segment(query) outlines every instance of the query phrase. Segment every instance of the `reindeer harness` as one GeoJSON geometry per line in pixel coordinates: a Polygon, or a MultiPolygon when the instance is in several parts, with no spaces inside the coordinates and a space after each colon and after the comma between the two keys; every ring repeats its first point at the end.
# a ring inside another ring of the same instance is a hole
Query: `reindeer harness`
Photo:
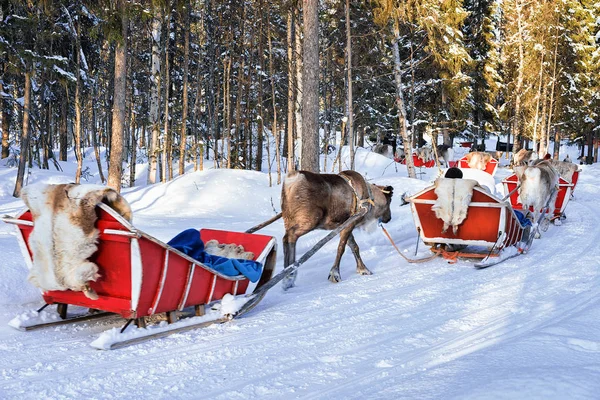
{"type": "Polygon", "coordinates": [[[368,198],[362,199],[353,183],[352,178],[348,176],[342,172],[337,175],[342,177],[348,184],[351,187],[354,194],[353,203],[353,209],[352,216],[358,213],[360,208],[366,208],[368,212],[375,204],[373,198],[372,192],[370,186],[362,176],[361,178],[368,195],[368,198]]]}

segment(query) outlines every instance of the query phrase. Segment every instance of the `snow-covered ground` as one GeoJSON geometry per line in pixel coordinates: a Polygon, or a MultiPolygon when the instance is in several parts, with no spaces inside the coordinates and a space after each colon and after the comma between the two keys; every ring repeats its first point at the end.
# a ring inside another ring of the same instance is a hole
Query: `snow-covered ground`
{"type": "MultiPolygon", "coordinates": [[[[584,166],[563,226],[551,226],[526,254],[485,270],[475,270],[468,260],[450,264],[440,259],[413,265],[401,259],[380,231],[355,233],[364,261],[374,274],[370,276],[357,276],[351,252],[345,253],[341,267],[343,281],[335,285],[326,280],[338,245],[334,239],[300,268],[296,287],[285,293],[276,286],[253,311],[228,323],[190,331],[112,351],[100,351],[89,346],[101,333],[125,323],[118,317],[27,332],[17,331],[7,325],[14,316],[43,305],[39,293],[26,280],[27,268],[19,249],[13,226],[0,223],[0,249],[3,259],[0,275],[0,399],[147,399],[407,399],[597,399],[600,395],[600,229],[600,165],[584,166]]],[[[270,187],[267,173],[210,169],[203,172],[189,173],[166,184],[138,186],[122,191],[134,209],[134,225],[165,242],[187,227],[244,230],[267,219],[280,210],[280,186],[270,187]]],[[[413,255],[417,236],[409,207],[400,207],[402,192],[415,193],[431,183],[438,169],[423,170],[419,180],[407,179],[405,168],[381,156],[359,150],[356,169],[376,183],[394,186],[393,217],[387,228],[400,248],[413,255]]],[[[24,206],[20,200],[12,198],[16,170],[2,166],[0,170],[0,214],[14,214],[24,206]]],[[[65,173],[32,169],[28,182],[70,182],[73,178],[73,163],[64,163],[65,173]]],[[[302,255],[327,232],[315,231],[300,239],[297,254],[302,255]]],[[[259,232],[275,236],[280,244],[284,226],[280,220],[259,232]]],[[[499,168],[496,184],[511,171],[499,168]]],[[[280,247],[277,269],[281,269],[283,253],[280,247]]],[[[91,157],[85,161],[93,172],[95,163],[91,157]]],[[[146,182],[143,167],[137,183],[146,182]]],[[[429,254],[421,243],[420,255],[429,254]]],[[[573,160],[578,150],[568,149],[573,160]]]]}

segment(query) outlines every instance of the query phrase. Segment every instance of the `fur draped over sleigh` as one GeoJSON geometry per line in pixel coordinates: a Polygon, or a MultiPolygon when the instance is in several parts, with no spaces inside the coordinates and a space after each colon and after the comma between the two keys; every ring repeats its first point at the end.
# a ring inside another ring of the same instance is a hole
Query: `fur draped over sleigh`
{"type": "Polygon", "coordinates": [[[99,232],[94,226],[97,219],[95,208],[97,204],[104,202],[129,221],[131,221],[132,213],[128,202],[112,188],[96,185],[58,184],[35,184],[24,187],[21,197],[33,215],[34,227],[29,239],[29,243],[33,256],[33,265],[28,277],[29,281],[43,291],[56,290],[66,290],[83,291],[86,296],[92,299],[97,299],[97,295],[88,285],[88,281],[96,281],[99,277],[98,266],[87,259],[96,252],[99,232]]]}
{"type": "Polygon", "coordinates": [[[466,218],[469,205],[471,200],[474,187],[478,185],[477,181],[470,179],[462,179],[438,178],[435,183],[435,192],[437,199],[432,207],[435,213],[436,217],[443,221],[443,232],[447,231],[448,227],[452,227],[454,235],[456,234],[459,226],[466,218]]]}

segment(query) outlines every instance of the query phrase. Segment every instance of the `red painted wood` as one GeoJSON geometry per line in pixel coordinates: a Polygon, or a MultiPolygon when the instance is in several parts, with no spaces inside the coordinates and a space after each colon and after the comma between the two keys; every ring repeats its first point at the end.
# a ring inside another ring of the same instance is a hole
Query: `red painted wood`
{"type": "Polygon", "coordinates": [[[426,241],[434,237],[436,243],[449,243],[444,240],[450,239],[457,243],[472,241],[484,241],[492,244],[497,241],[499,232],[506,233],[506,238],[498,250],[506,246],[517,243],[521,239],[523,228],[510,208],[506,208],[506,218],[502,222],[501,215],[501,208],[493,206],[502,202],[493,196],[478,190],[474,190],[466,218],[460,226],[455,234],[450,226],[446,232],[442,232],[443,226],[443,221],[437,218],[432,208],[433,204],[421,204],[418,200],[436,201],[435,186],[426,189],[417,195],[413,204],[414,216],[422,227],[421,238],[426,241]],[[475,206],[478,202],[482,206],[475,206]]]}
{"type": "MultiPolygon", "coordinates": [[[[117,313],[126,318],[139,318],[157,313],[177,310],[185,297],[190,276],[191,282],[185,306],[205,304],[210,300],[220,300],[225,294],[234,292],[237,280],[237,294],[245,293],[250,281],[246,278],[239,280],[232,278],[219,276],[198,263],[190,275],[191,262],[170,250],[168,264],[165,270],[165,255],[169,247],[165,244],[142,236],[138,240],[141,257],[141,286],[138,304],[133,310],[132,299],[132,238],[113,234],[103,233],[105,229],[129,231],[122,223],[101,209],[97,208],[99,217],[96,226],[100,231],[98,250],[90,259],[99,266],[100,277],[97,282],[91,282],[90,286],[97,292],[99,300],[90,300],[82,292],[64,291],[48,291],[42,295],[47,304],[60,303],[82,306],[117,313]],[[212,285],[215,275],[217,275],[216,284],[211,298],[212,285]],[[152,309],[158,299],[156,309],[152,309]],[[164,275],[164,286],[161,290],[164,275]]],[[[243,245],[246,251],[252,251],[257,258],[274,238],[264,235],[204,229],[198,232],[204,242],[214,238],[221,243],[233,243],[243,245]]],[[[18,225],[31,255],[28,242],[32,227],[18,225]]],[[[31,212],[25,212],[19,219],[32,221],[31,212]]],[[[274,247],[270,252],[276,252],[274,247]]]]}
{"type": "MultiPolygon", "coordinates": [[[[498,166],[498,160],[492,158],[486,165],[484,172],[486,172],[491,175],[494,175],[498,166]]],[[[458,160],[458,167],[461,168],[470,168],[466,156],[465,156],[458,160]]]]}

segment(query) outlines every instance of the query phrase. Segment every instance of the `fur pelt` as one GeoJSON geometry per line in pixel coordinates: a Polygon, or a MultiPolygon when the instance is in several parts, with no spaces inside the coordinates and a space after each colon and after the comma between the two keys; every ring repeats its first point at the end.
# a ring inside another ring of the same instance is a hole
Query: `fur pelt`
{"type": "Polygon", "coordinates": [[[515,169],[521,185],[519,191],[519,201],[523,206],[525,210],[532,206],[536,214],[543,209],[548,202],[551,206],[554,204],[557,193],[554,189],[558,187],[559,179],[559,175],[552,165],[549,161],[543,161],[533,166],[526,166],[516,167],[515,169]]]}
{"type": "Polygon", "coordinates": [[[29,273],[28,280],[43,291],[56,290],[66,290],[83,291],[86,296],[92,299],[98,299],[97,294],[89,287],[88,282],[97,280],[100,276],[97,265],[87,259],[96,252],[99,232],[94,225],[97,219],[95,208],[98,203],[105,202],[130,222],[132,214],[129,204],[112,188],[96,185],[58,184],[33,184],[22,189],[21,197],[33,215],[34,228],[29,238],[29,245],[33,255],[33,266],[29,273]]]}
{"type": "Polygon", "coordinates": [[[483,152],[479,152],[475,151],[475,152],[468,153],[465,157],[469,166],[469,168],[481,170],[485,170],[488,162],[491,161],[492,157],[489,153],[483,152]]]}
{"type": "Polygon", "coordinates": [[[246,251],[242,245],[219,243],[217,240],[213,239],[205,242],[205,252],[209,254],[227,258],[241,259],[250,260],[254,260],[254,253],[246,251]]]}
{"type": "Polygon", "coordinates": [[[466,219],[469,205],[472,197],[474,187],[478,185],[477,181],[470,179],[462,179],[438,178],[435,183],[435,192],[437,199],[432,207],[435,213],[436,217],[443,221],[443,233],[451,226],[454,234],[456,235],[459,226],[466,219]]]}

